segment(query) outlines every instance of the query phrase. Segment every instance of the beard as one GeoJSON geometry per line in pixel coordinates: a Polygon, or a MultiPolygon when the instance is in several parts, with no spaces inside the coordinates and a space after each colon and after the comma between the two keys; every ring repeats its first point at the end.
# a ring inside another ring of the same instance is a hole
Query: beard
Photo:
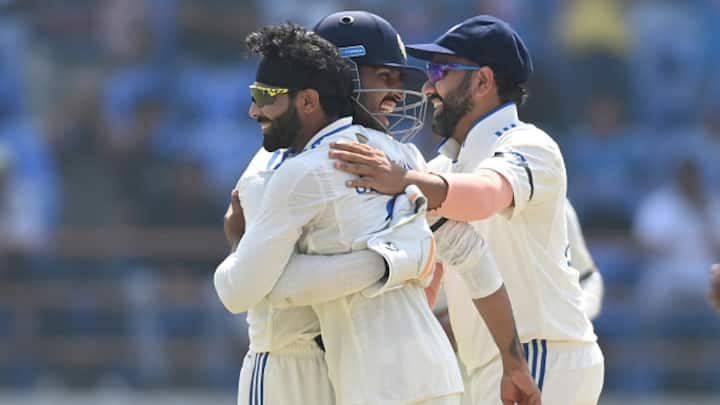
{"type": "Polygon", "coordinates": [[[444,138],[450,138],[452,135],[459,121],[472,109],[473,105],[469,91],[471,79],[471,75],[466,75],[456,89],[448,94],[445,98],[441,98],[443,102],[442,111],[433,117],[432,124],[433,133],[444,138]]]}
{"type": "Polygon", "coordinates": [[[289,148],[294,142],[300,129],[301,124],[296,109],[291,104],[287,111],[276,118],[272,120],[262,117],[258,117],[258,122],[270,122],[271,125],[263,135],[263,146],[266,151],[271,152],[284,148],[289,148]]]}

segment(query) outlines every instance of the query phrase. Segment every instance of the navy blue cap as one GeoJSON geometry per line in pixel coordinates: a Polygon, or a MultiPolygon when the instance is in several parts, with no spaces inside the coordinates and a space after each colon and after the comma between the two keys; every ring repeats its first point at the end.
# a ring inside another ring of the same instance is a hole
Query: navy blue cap
{"type": "Polygon", "coordinates": [[[426,44],[416,44],[407,46],[408,53],[417,58],[431,61],[436,54],[460,56],[467,59],[480,66],[490,66],[495,73],[505,75],[515,84],[526,82],[533,71],[531,58],[525,45],[517,33],[505,22],[495,17],[487,15],[479,15],[466,20],[452,28],[432,43],[426,44]]]}
{"type": "Polygon", "coordinates": [[[329,15],[320,20],[312,30],[339,48],[342,56],[349,57],[359,65],[382,66],[401,70],[405,78],[411,83],[424,82],[427,78],[424,70],[407,64],[407,55],[405,47],[400,36],[390,23],[378,15],[365,11],[341,11],[329,15]]]}

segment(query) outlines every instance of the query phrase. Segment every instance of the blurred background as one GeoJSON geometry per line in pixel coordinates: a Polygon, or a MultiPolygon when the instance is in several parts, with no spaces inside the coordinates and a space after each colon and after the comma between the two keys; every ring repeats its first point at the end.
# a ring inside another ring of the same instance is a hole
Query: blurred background
{"type": "MultiPolygon", "coordinates": [[[[221,221],[233,185],[262,141],[257,124],[247,116],[256,61],[247,57],[243,37],[263,24],[291,20],[309,27],[326,14],[343,9],[364,9],[382,15],[394,25],[408,43],[432,40],[456,23],[474,14],[489,13],[509,21],[527,42],[536,66],[529,103],[521,109],[521,117],[547,130],[561,145],[568,169],[570,197],[579,213],[592,253],[607,283],[603,314],[594,322],[607,363],[604,403],[720,403],[720,317],[707,303],[710,263],[720,261],[720,0],[417,0],[411,1],[345,0],[0,0],[0,404],[69,403],[233,403],[240,366],[247,344],[244,318],[228,315],[212,291],[211,272],[227,251],[221,221]]],[[[426,131],[414,140],[430,158],[437,140],[426,131]]]]}

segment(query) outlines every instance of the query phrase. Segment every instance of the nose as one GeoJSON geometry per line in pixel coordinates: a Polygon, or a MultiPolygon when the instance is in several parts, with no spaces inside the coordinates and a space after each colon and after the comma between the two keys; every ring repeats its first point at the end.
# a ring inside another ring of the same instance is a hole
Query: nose
{"type": "Polygon", "coordinates": [[[254,103],[256,102],[251,102],[251,104],[248,111],[248,115],[253,119],[257,119],[259,115],[259,107],[254,103]]]}
{"type": "Polygon", "coordinates": [[[423,84],[421,91],[424,95],[428,97],[432,95],[433,94],[437,93],[437,90],[435,88],[434,84],[429,80],[423,84]]]}

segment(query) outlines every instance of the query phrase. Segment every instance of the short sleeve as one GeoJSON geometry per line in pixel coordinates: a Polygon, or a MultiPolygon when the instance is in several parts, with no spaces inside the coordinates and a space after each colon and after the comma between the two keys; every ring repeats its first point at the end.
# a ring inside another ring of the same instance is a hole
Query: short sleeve
{"type": "Polygon", "coordinates": [[[514,205],[501,213],[509,219],[521,213],[530,205],[557,198],[559,193],[563,192],[566,174],[560,151],[555,143],[546,141],[542,135],[528,131],[506,134],[509,139],[505,140],[490,158],[486,159],[478,166],[477,170],[487,169],[495,171],[504,177],[512,186],[514,205]]]}

